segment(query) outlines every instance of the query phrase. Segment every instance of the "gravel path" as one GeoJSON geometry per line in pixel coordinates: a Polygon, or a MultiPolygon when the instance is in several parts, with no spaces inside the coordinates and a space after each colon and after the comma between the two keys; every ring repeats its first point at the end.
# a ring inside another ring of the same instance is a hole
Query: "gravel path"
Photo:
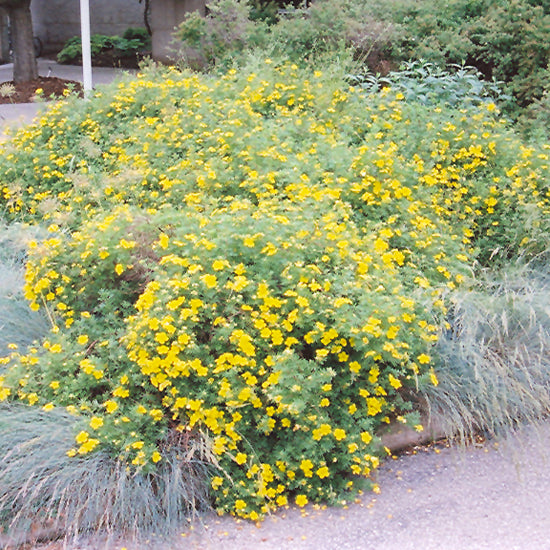
{"type": "Polygon", "coordinates": [[[279,512],[258,525],[228,517],[209,516],[191,531],[187,530],[168,542],[155,537],[136,543],[125,541],[101,543],[96,539],[69,546],[59,543],[39,546],[40,550],[60,550],[64,548],[83,550],[192,550],[439,550],[550,550],[550,471],[546,457],[550,448],[550,423],[538,429],[527,429],[515,439],[500,444],[490,443],[465,449],[436,446],[417,449],[415,453],[388,460],[379,470],[380,494],[368,493],[344,508],[309,506],[302,510],[294,508],[279,512]]]}

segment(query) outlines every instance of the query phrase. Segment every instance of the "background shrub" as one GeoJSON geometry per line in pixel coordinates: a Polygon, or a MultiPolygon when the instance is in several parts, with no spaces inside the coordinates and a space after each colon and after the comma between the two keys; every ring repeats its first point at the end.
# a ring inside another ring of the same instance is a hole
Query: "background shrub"
{"type": "MultiPolygon", "coordinates": [[[[90,39],[91,56],[93,62],[97,61],[99,57],[107,52],[111,52],[115,63],[117,59],[131,56],[135,57],[141,54],[150,47],[150,38],[146,29],[134,28],[128,28],[124,33],[122,37],[118,36],[109,36],[98,34],[93,34],[90,39]]],[[[78,64],[82,62],[82,50],[81,37],[74,37],[69,39],[57,56],[57,62],[67,64],[78,64]]]]}
{"type": "MultiPolygon", "coordinates": [[[[182,43],[187,60],[193,67],[229,66],[233,63],[242,63],[251,52],[259,48],[264,51],[264,56],[283,56],[299,63],[315,61],[327,56],[350,57],[356,61],[356,73],[365,70],[384,75],[404,63],[424,61],[453,73],[460,67],[471,66],[489,83],[501,82],[504,95],[500,97],[503,109],[516,119],[526,107],[541,99],[548,84],[550,13],[546,4],[524,0],[507,1],[471,0],[426,0],[418,3],[406,0],[358,2],[351,0],[319,0],[306,8],[291,6],[287,9],[276,11],[274,5],[270,15],[260,19],[257,14],[265,8],[248,5],[244,0],[222,0],[209,4],[209,14],[204,18],[195,13],[189,15],[175,34],[176,40],[182,43]]],[[[464,84],[465,76],[463,72],[459,78],[464,84]]]]}
{"type": "Polygon", "coordinates": [[[426,105],[445,105],[458,108],[467,104],[495,103],[502,104],[508,99],[497,84],[484,81],[482,74],[473,67],[463,66],[448,66],[445,70],[432,63],[421,61],[404,62],[396,71],[391,71],[385,76],[378,75],[369,70],[349,75],[348,79],[351,84],[359,86],[371,93],[379,91],[387,86],[396,92],[401,92],[407,101],[413,101],[426,105]]]}
{"type": "Polygon", "coordinates": [[[473,66],[482,73],[487,81],[495,80],[506,82],[505,92],[515,99],[506,107],[516,116],[518,105],[521,109],[541,97],[548,76],[546,71],[549,57],[550,8],[547,4],[528,0],[497,1],[481,0],[455,0],[449,1],[431,0],[420,2],[398,0],[390,2],[368,2],[374,17],[382,21],[388,20],[399,27],[403,33],[400,39],[394,41],[393,58],[405,61],[423,59],[443,67],[452,64],[465,64],[473,66]]]}
{"type": "Polygon", "coordinates": [[[349,3],[344,0],[329,1],[323,0],[313,3],[307,8],[288,5],[286,9],[266,19],[272,24],[267,24],[265,18],[258,18],[256,9],[244,0],[219,0],[209,3],[208,16],[202,17],[195,12],[188,15],[175,34],[176,41],[181,41],[186,62],[192,66],[210,67],[214,65],[226,66],[235,63],[242,63],[251,52],[258,49],[263,51],[263,56],[281,57],[301,63],[329,56],[343,56],[348,49],[351,56],[366,62],[374,69],[388,70],[385,61],[394,33],[393,25],[389,22],[378,22],[358,4],[349,3]]]}

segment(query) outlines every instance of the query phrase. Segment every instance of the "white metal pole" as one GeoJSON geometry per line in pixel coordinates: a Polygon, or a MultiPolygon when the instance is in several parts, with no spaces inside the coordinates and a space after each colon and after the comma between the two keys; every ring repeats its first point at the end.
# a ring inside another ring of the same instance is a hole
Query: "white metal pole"
{"type": "Polygon", "coordinates": [[[83,83],[85,94],[92,89],[92,79],[91,56],[90,31],[89,0],[80,0],[81,30],[82,51],[83,83]]]}

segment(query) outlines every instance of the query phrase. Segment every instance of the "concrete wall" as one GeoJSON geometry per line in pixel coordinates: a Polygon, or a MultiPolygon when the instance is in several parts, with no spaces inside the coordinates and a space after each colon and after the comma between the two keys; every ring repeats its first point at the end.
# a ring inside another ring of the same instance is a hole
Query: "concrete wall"
{"type": "Polygon", "coordinates": [[[10,63],[9,56],[8,29],[8,20],[7,13],[4,9],[0,8],[0,63],[10,63]]]}
{"type": "MultiPolygon", "coordinates": [[[[80,35],[80,2],[76,0],[32,0],[31,9],[33,20],[34,34],[42,40],[45,51],[59,51],[69,38],[80,35]]],[[[136,0],[89,0],[90,8],[90,25],[92,34],[120,35],[129,27],[144,27],[143,14],[144,4],[136,0]]]]}
{"type": "Polygon", "coordinates": [[[198,11],[204,15],[205,11],[205,0],[151,0],[152,53],[152,57],[157,61],[164,62],[169,62],[177,59],[177,50],[175,46],[172,42],[172,34],[175,29],[184,19],[187,12],[198,11]]]}

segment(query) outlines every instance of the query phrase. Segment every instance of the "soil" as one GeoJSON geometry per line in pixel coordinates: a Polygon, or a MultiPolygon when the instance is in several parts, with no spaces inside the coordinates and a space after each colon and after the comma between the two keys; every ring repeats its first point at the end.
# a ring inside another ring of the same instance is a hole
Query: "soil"
{"type": "Polygon", "coordinates": [[[17,85],[11,81],[0,84],[0,104],[30,103],[35,102],[38,98],[45,99],[56,99],[63,98],[65,90],[82,91],[82,84],[78,82],[70,80],[66,80],[54,77],[38,77],[37,79],[21,83],[17,85]],[[42,89],[42,93],[36,94],[37,89],[42,89]]]}
{"type": "MultiPolygon", "coordinates": [[[[138,69],[141,62],[152,55],[150,51],[144,51],[126,55],[122,55],[114,49],[107,49],[98,53],[94,53],[92,60],[92,67],[105,67],[131,69],[138,69]]],[[[76,58],[64,61],[58,61],[62,64],[81,65],[82,60],[80,56],[76,58]]]]}
{"type": "Polygon", "coordinates": [[[144,60],[146,57],[151,55],[151,52],[140,52],[135,54],[125,55],[121,55],[113,49],[105,50],[99,53],[95,54],[92,60],[92,65],[98,67],[107,67],[131,69],[138,69],[140,62],[144,60]]]}

